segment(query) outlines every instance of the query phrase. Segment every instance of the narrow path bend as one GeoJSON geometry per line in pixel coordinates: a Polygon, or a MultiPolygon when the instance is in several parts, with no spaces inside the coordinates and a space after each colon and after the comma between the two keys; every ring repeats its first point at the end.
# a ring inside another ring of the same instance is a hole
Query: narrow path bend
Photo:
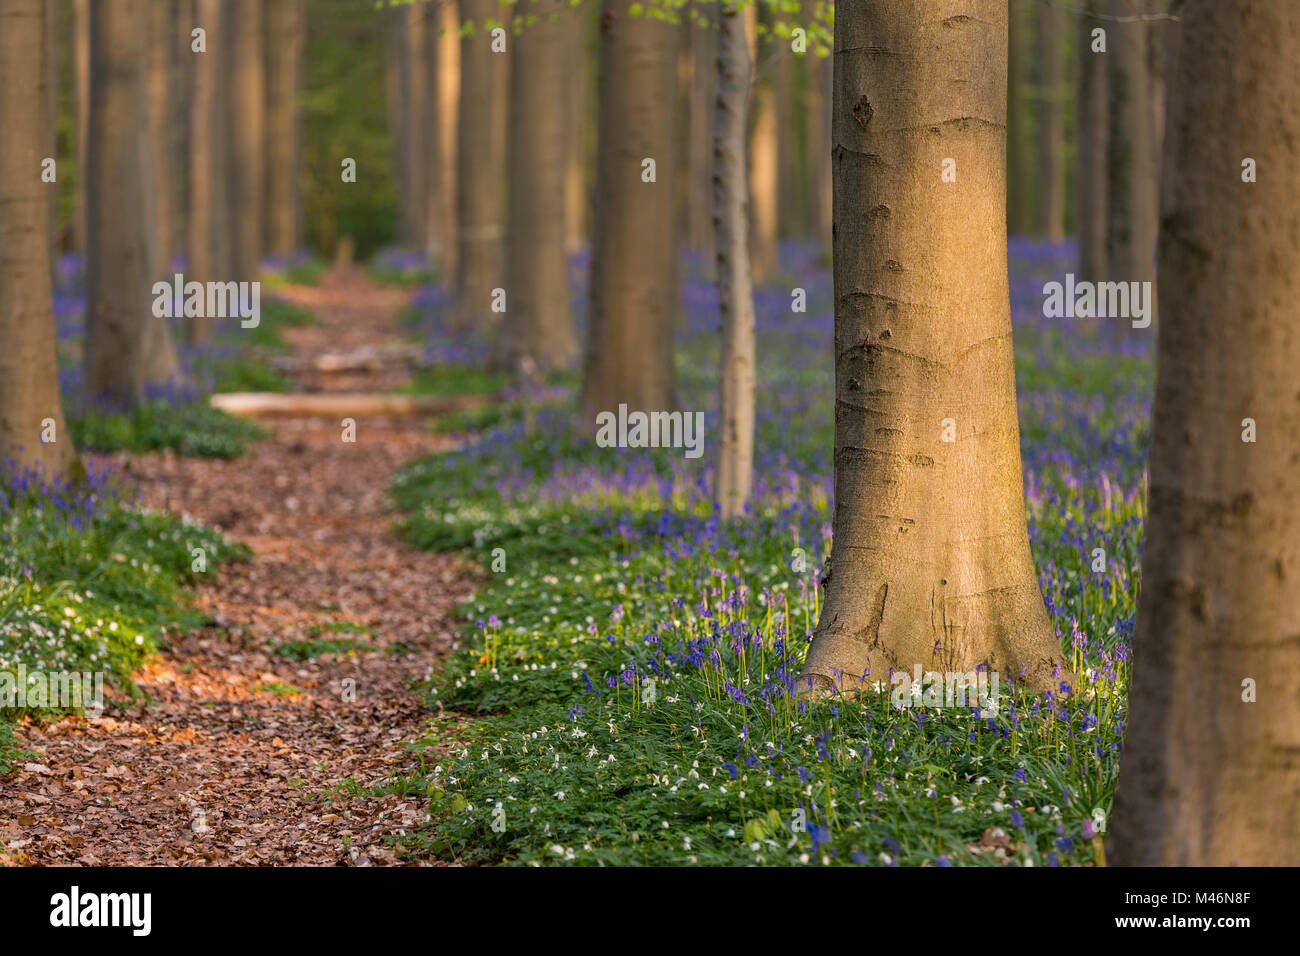
{"type": "MultiPolygon", "coordinates": [[[[200,589],[199,604],[218,624],[191,635],[172,635],[162,654],[135,676],[151,700],[95,719],[69,718],[47,728],[23,727],[22,738],[39,760],[0,787],[0,820],[8,850],[29,864],[169,865],[238,864],[373,865],[399,862],[383,838],[424,821],[424,799],[357,795],[415,761],[403,743],[422,734],[433,720],[445,747],[455,738],[457,719],[424,711],[409,682],[426,674],[452,641],[451,609],[471,591],[471,573],[452,558],[415,551],[391,537],[393,515],[387,492],[393,470],[444,442],[416,418],[357,418],[356,444],[344,443],[340,421],[290,418],[268,423],[273,436],[239,460],[224,462],[157,454],[115,459],[139,479],[146,505],[193,516],[251,547],[253,559],[223,568],[218,582],[200,589]],[[365,649],[298,662],[272,650],[287,641],[358,640],[365,649]]],[[[309,367],[314,356],[397,346],[394,320],[410,293],[376,285],[356,270],[330,272],[318,288],[289,288],[283,295],[314,310],[320,324],[287,331],[294,355],[309,367]]],[[[387,391],[406,373],[387,367],[329,374],[305,370],[298,385],[306,390],[387,391]]]]}

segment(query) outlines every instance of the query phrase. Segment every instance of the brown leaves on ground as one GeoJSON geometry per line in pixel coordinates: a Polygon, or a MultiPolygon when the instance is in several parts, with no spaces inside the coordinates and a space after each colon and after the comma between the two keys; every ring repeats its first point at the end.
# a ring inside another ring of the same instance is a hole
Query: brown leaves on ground
{"type": "MultiPolygon", "coordinates": [[[[68,865],[379,865],[400,862],[385,838],[425,822],[427,800],[421,795],[370,797],[365,791],[416,764],[404,743],[427,734],[439,740],[425,756],[434,758],[455,741],[460,718],[426,712],[410,682],[426,677],[452,642],[452,610],[472,588],[468,570],[453,558],[416,551],[392,538],[388,487],[394,468],[440,445],[419,419],[358,419],[356,444],[343,443],[338,422],[291,419],[271,424],[274,436],[237,461],[186,459],[163,453],[118,460],[139,480],[146,505],[195,516],[253,549],[251,561],[224,567],[217,582],[200,590],[198,605],[218,623],[199,633],[170,636],[164,650],[134,677],[147,696],[94,718],[69,718],[45,727],[24,725],[19,739],[39,757],[0,785],[0,863],[68,865]],[[284,642],[354,640],[359,646],[301,661],[274,652],[284,642]]],[[[354,272],[330,274],[317,290],[290,290],[290,296],[317,310],[320,326],[289,331],[298,355],[392,343],[392,317],[410,293],[374,287],[354,272]]],[[[334,377],[314,372],[310,388],[387,390],[395,384],[385,370],[334,377]]]]}

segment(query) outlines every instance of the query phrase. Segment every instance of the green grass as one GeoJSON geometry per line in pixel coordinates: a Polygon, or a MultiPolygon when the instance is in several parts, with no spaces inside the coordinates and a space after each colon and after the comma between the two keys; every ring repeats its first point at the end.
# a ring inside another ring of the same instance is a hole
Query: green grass
{"type": "MultiPolygon", "coordinates": [[[[31,489],[6,509],[0,504],[0,642],[0,671],[14,672],[21,665],[29,671],[103,672],[105,683],[131,694],[130,674],[170,634],[200,627],[206,619],[191,605],[189,586],[201,579],[215,577],[221,564],[248,557],[247,549],[230,543],[212,530],[159,513],[140,511],[112,500],[77,507],[71,516],[31,489]]],[[[46,720],[60,713],[45,707],[0,711],[0,774],[8,773],[23,757],[13,751],[10,722],[23,715],[46,720]]]]}
{"type": "Polygon", "coordinates": [[[255,693],[270,693],[282,697],[292,697],[299,696],[304,693],[302,689],[290,684],[276,681],[253,684],[249,690],[255,693]]]}
{"type": "Polygon", "coordinates": [[[353,639],[332,639],[285,642],[274,649],[278,655],[297,661],[305,661],[317,658],[325,654],[338,654],[356,653],[372,650],[368,645],[353,639]]]}
{"type": "Polygon", "coordinates": [[[239,344],[248,348],[274,352],[288,349],[288,344],[283,334],[286,329],[315,325],[318,320],[310,310],[269,296],[261,305],[259,325],[251,328],[236,327],[231,333],[239,344]]]}
{"type": "Polygon", "coordinates": [[[490,395],[499,391],[513,381],[514,377],[510,372],[454,366],[441,366],[420,369],[398,390],[405,394],[437,396],[490,395]]]}
{"type": "Polygon", "coordinates": [[[78,449],[100,452],[125,451],[140,453],[171,449],[183,455],[228,459],[243,456],[252,443],[265,437],[266,433],[261,427],[200,402],[176,405],[159,399],[141,405],[132,414],[92,412],[82,415],[70,414],[68,426],[78,449]]]}

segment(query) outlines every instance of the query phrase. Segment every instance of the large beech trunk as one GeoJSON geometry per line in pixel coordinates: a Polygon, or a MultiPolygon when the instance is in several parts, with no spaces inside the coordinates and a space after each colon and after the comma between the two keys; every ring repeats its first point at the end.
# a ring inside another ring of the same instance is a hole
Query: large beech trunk
{"type": "Polygon", "coordinates": [[[1108,845],[1109,860],[1120,865],[1247,866],[1300,864],[1300,540],[1300,272],[1300,196],[1287,172],[1300,166],[1300,8],[1292,3],[1189,0],[1182,6],[1182,40],[1166,135],[1159,264],[1163,317],[1158,337],[1148,516],[1125,743],[1108,845]],[[1258,162],[1258,182],[1243,183],[1241,162],[1248,156],[1258,162]],[[1244,418],[1255,420],[1257,442],[1243,442],[1244,418]]]}
{"type": "Polygon", "coordinates": [[[508,365],[527,358],[539,372],[568,367],[577,358],[577,342],[570,310],[565,238],[566,229],[564,184],[569,147],[563,103],[554,94],[567,80],[566,52],[573,13],[563,0],[537,0],[519,6],[520,12],[540,19],[515,37],[510,82],[509,213],[507,235],[507,312],[498,357],[508,365]]]}
{"type": "Polygon", "coordinates": [[[589,320],[584,367],[582,422],[592,429],[599,411],[616,411],[620,403],[645,411],[672,409],[674,398],[673,336],[679,308],[677,263],[678,216],[673,172],[675,167],[676,38],[671,24],[629,14],[634,0],[603,0],[600,29],[598,134],[589,320]],[[646,160],[654,160],[655,181],[647,182],[646,160]]]}
{"type": "Polygon", "coordinates": [[[985,663],[1005,678],[1044,691],[1070,679],[1037,583],[1026,527],[1011,338],[1005,224],[1005,144],[1008,10],[1005,2],[917,4],[909,0],[843,0],[836,9],[833,119],[835,354],[836,379],[834,536],[823,609],[805,665],[799,690],[856,689],[859,680],[888,682],[891,670],[965,671],[985,663]],[[944,160],[956,162],[956,182],[941,182],[944,160]]]}
{"type": "Polygon", "coordinates": [[[48,102],[52,93],[45,61],[48,50],[43,38],[49,10],[45,0],[0,0],[0,126],[6,141],[0,152],[0,303],[0,461],[13,460],[22,466],[41,468],[47,477],[66,477],[76,472],[76,452],[64,421],[57,366],[55,328],[50,286],[49,193],[55,186],[42,182],[39,172],[48,147],[48,102]],[[41,441],[47,418],[54,423],[54,442],[41,441]]]}

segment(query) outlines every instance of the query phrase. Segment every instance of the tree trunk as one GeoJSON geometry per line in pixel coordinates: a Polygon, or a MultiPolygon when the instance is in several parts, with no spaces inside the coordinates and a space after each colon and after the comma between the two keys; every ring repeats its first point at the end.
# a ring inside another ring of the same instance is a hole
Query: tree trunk
{"type": "Polygon", "coordinates": [[[140,0],[90,4],[91,73],[87,151],[87,308],[85,353],[83,365],[86,398],[129,407],[144,400],[145,348],[152,310],[151,217],[141,212],[149,209],[145,183],[149,182],[148,115],[144,77],[145,4],[140,0]]]}
{"type": "Polygon", "coordinates": [[[291,257],[299,247],[301,208],[299,189],[301,148],[300,143],[298,95],[301,79],[301,61],[304,37],[301,0],[272,0],[266,7],[266,41],[267,69],[266,80],[267,120],[266,231],[265,242],[268,253],[283,260],[291,257]]]}
{"type": "Polygon", "coordinates": [[[1037,97],[1039,154],[1038,161],[1038,233],[1052,242],[1062,241],[1065,230],[1065,158],[1064,105],[1065,83],[1064,18],[1061,8],[1052,4],[1043,4],[1038,9],[1038,59],[1040,72],[1037,97]]]}
{"type": "Polygon", "coordinates": [[[440,4],[426,3],[421,5],[423,20],[421,31],[423,46],[421,58],[424,72],[422,80],[423,90],[420,123],[424,140],[424,155],[420,158],[425,178],[423,223],[425,228],[419,244],[428,262],[439,267],[444,260],[444,243],[446,239],[444,209],[449,198],[446,194],[446,184],[439,179],[439,159],[442,149],[442,130],[440,124],[439,73],[439,34],[441,27],[439,20],[440,4]]]}
{"type": "MultiPolygon", "coordinates": [[[[55,0],[45,0],[43,35],[46,90],[45,107],[47,149],[44,155],[56,159],[56,165],[62,162],[59,152],[59,79],[56,26],[57,18],[57,5],[55,0]]],[[[59,247],[59,191],[51,188],[47,193],[48,237],[51,249],[50,262],[50,278],[53,283],[57,277],[57,263],[59,247]]]]}
{"type": "Polygon", "coordinates": [[[801,236],[806,232],[799,167],[796,107],[795,103],[798,63],[788,37],[776,36],[769,45],[772,62],[769,66],[774,94],[774,112],[776,120],[778,236],[787,238],[801,236]]]}
{"type": "Polygon", "coordinates": [[[504,131],[496,123],[499,107],[504,105],[506,54],[491,51],[491,37],[482,25],[485,18],[501,15],[495,0],[460,0],[461,18],[474,21],[479,27],[475,34],[461,38],[461,81],[458,117],[458,217],[459,221],[457,303],[453,317],[455,328],[464,329],[474,326],[489,328],[496,324],[491,299],[502,272],[503,246],[502,230],[504,167],[504,131]]]}
{"type": "Polygon", "coordinates": [[[48,98],[53,94],[45,62],[48,9],[45,0],[0,0],[0,125],[6,139],[0,158],[0,247],[4,255],[0,275],[0,441],[0,463],[14,459],[20,466],[40,468],[48,478],[68,478],[78,468],[75,448],[64,421],[57,363],[55,327],[50,285],[49,192],[58,187],[42,182],[39,173],[47,139],[48,98]],[[46,418],[54,420],[53,442],[42,441],[46,418]]]}
{"type": "MultiPolygon", "coordinates": [[[[1079,94],[1076,175],[1076,226],[1078,237],[1081,279],[1094,282],[1104,280],[1108,274],[1106,258],[1107,209],[1108,77],[1108,54],[1092,52],[1092,30],[1103,22],[1087,15],[1079,17],[1079,94]]],[[[1086,13],[1100,10],[1100,0],[1086,0],[1086,13]]]]}
{"type": "MultiPolygon", "coordinates": [[[[1152,122],[1147,53],[1148,22],[1138,19],[1106,24],[1108,39],[1110,117],[1108,173],[1109,189],[1108,205],[1107,280],[1130,282],[1154,282],[1157,203],[1155,165],[1152,150],[1152,122]]],[[[1143,0],[1107,0],[1107,12],[1112,16],[1133,17],[1144,13],[1143,0]]]]}
{"type": "Polygon", "coordinates": [[[262,18],[262,0],[228,0],[226,27],[222,53],[230,65],[227,131],[231,154],[230,175],[231,194],[228,198],[233,217],[233,277],[238,281],[256,281],[260,272],[265,168],[265,89],[262,18]]]}
{"type": "Polygon", "coordinates": [[[90,58],[89,35],[90,25],[89,0],[73,0],[73,41],[77,112],[77,179],[78,191],[75,204],[73,221],[74,247],[85,255],[87,249],[87,201],[86,196],[88,177],[87,154],[90,102],[90,58]]]}
{"type": "Polygon", "coordinates": [[[457,158],[458,106],[460,86],[460,45],[456,4],[447,0],[433,8],[436,25],[431,38],[436,45],[436,84],[437,104],[436,131],[431,133],[430,154],[434,167],[431,193],[437,205],[434,230],[439,237],[441,275],[445,283],[456,275],[459,231],[457,224],[457,158]]]}
{"type": "Polygon", "coordinates": [[[1013,363],[1006,246],[1007,3],[978,0],[950,19],[913,0],[842,0],[836,11],[833,133],[835,224],[834,259],[836,399],[833,546],[821,615],[800,681],[800,691],[854,690],[860,681],[889,683],[891,671],[968,671],[981,664],[1039,691],[1070,679],[1038,586],[1026,526],[1013,363]],[[945,158],[956,160],[957,182],[939,181],[945,158]]]}
{"type": "Polygon", "coordinates": [[[770,277],[778,269],[777,129],[772,85],[762,80],[760,71],[771,55],[771,42],[767,39],[760,42],[758,38],[758,4],[752,3],[745,8],[746,23],[755,75],[751,96],[749,167],[749,185],[751,197],[750,222],[751,267],[754,279],[760,281],[770,277]]]}
{"type": "Polygon", "coordinates": [[[148,42],[145,52],[147,64],[147,86],[151,175],[148,187],[153,202],[152,232],[158,258],[151,272],[156,278],[162,278],[171,265],[175,249],[172,236],[173,221],[172,194],[170,52],[174,36],[172,29],[172,3],[167,0],[151,0],[147,8],[147,24],[148,42]]]}
{"type": "MultiPolygon", "coordinates": [[[[710,127],[715,104],[714,91],[717,67],[716,59],[717,37],[715,4],[709,3],[700,6],[701,17],[711,21],[707,27],[695,21],[690,24],[691,78],[689,109],[689,136],[690,148],[689,179],[688,240],[690,248],[709,261],[714,255],[714,229],[711,181],[714,162],[713,150],[714,142],[710,127]]],[[[748,53],[744,59],[748,73],[748,53]]]]}
{"type": "Polygon", "coordinates": [[[677,208],[674,200],[676,47],[673,25],[629,14],[634,0],[603,0],[600,27],[598,130],[590,300],[582,402],[582,425],[593,430],[598,412],[617,412],[620,402],[640,411],[671,410],[674,400],[673,336],[679,310],[677,259],[677,208]],[[647,160],[654,160],[655,182],[647,182],[647,160]]]}
{"type": "Polygon", "coordinates": [[[822,250],[830,251],[832,239],[832,177],[831,140],[832,58],[827,56],[815,58],[810,64],[809,77],[808,163],[811,174],[811,187],[814,216],[813,221],[817,240],[822,250]]]}
{"type": "Polygon", "coordinates": [[[565,179],[569,140],[564,103],[554,93],[565,84],[570,66],[567,60],[569,19],[573,14],[564,0],[536,0],[523,9],[540,19],[512,38],[514,49],[510,71],[509,192],[505,334],[500,338],[499,355],[509,366],[526,359],[540,373],[570,366],[576,360],[577,344],[570,310],[565,241],[565,179]]]}
{"type": "Polygon", "coordinates": [[[426,76],[425,51],[425,17],[422,3],[413,3],[402,10],[404,25],[401,65],[406,89],[402,99],[405,112],[403,120],[408,133],[406,137],[408,181],[408,192],[401,197],[401,208],[405,223],[406,244],[413,250],[423,250],[427,241],[428,183],[429,155],[425,123],[426,76]]]}
{"type": "Polygon", "coordinates": [[[587,179],[588,157],[588,123],[591,104],[589,65],[589,23],[587,15],[589,5],[583,4],[572,10],[566,21],[566,40],[569,50],[569,79],[570,101],[566,109],[568,153],[566,159],[565,192],[566,250],[572,253],[582,248],[587,240],[590,198],[587,179]]]}
{"type": "Polygon", "coordinates": [[[751,68],[742,11],[729,2],[720,9],[716,61],[716,93],[713,126],[713,218],[716,225],[716,278],[722,329],[722,344],[719,370],[721,439],[716,480],[715,497],[724,520],[742,515],[751,491],[755,418],[755,318],[748,252],[747,188],[745,175],[746,115],[750,88],[751,68]]]}
{"type": "Polygon", "coordinates": [[[1167,317],[1158,334],[1149,500],[1126,739],[1107,853],[1114,864],[1150,866],[1300,865],[1300,660],[1295,649],[1300,636],[1300,418],[1296,370],[1300,365],[1300,262],[1294,253],[1300,230],[1300,198],[1287,174],[1300,164],[1300,8],[1289,4],[1189,0],[1182,6],[1181,49],[1166,135],[1159,273],[1167,317]],[[1258,163],[1258,182],[1243,184],[1241,162],[1247,155],[1258,163]],[[1256,420],[1258,444],[1242,441],[1243,417],[1256,420]]]}
{"type": "Polygon", "coordinates": [[[1007,126],[1008,230],[1012,235],[1023,236],[1033,232],[1032,197],[1027,188],[1030,164],[1024,118],[1024,97],[1025,65],[1024,40],[1027,30],[1027,16],[1020,0],[1010,0],[1008,28],[1007,126]]]}
{"type": "MultiPolygon", "coordinates": [[[[223,69],[222,39],[227,10],[223,0],[195,0],[195,25],[206,32],[206,52],[193,52],[188,46],[186,55],[192,58],[192,79],[189,150],[189,206],[187,252],[187,278],[197,282],[228,281],[233,278],[233,245],[230,234],[231,220],[228,195],[230,154],[226,147],[227,89],[227,71],[223,69]]],[[[211,337],[212,321],[207,316],[187,318],[186,327],[191,344],[205,344],[211,337]]]]}

